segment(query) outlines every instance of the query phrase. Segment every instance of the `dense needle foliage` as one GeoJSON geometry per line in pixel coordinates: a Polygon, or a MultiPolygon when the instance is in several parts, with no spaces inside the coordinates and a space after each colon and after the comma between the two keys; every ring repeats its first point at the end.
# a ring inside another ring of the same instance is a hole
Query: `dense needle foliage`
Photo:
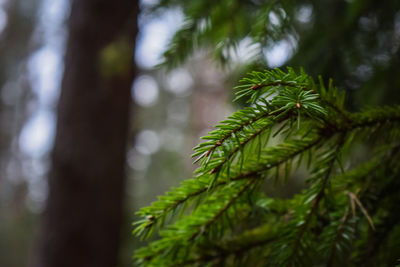
{"type": "Polygon", "coordinates": [[[195,147],[193,156],[200,165],[195,172],[195,177],[186,181],[137,213],[143,218],[136,222],[135,234],[145,239],[158,231],[160,238],[134,253],[137,263],[144,266],[374,266],[393,266],[400,254],[400,217],[397,206],[400,201],[400,146],[400,106],[365,109],[353,114],[344,108],[345,96],[331,84],[325,85],[320,77],[317,82],[301,70],[297,72],[290,68],[285,71],[278,69],[261,72],[251,72],[235,89],[237,99],[245,98],[250,105],[234,113],[203,138],[204,142],[195,147]],[[307,175],[305,189],[290,198],[284,199],[265,194],[265,184],[270,180],[285,184],[302,175],[307,175]]]}
{"type": "Polygon", "coordinates": [[[167,7],[180,7],[185,15],[185,22],[170,43],[164,54],[164,65],[173,67],[204,48],[226,67],[233,63],[232,56],[247,44],[246,56],[250,59],[249,70],[262,69],[270,64],[267,52],[278,44],[288,43],[288,65],[304,67],[311,75],[324,74],[315,81],[303,71],[276,69],[249,73],[235,89],[236,99],[247,101],[248,106],[234,113],[203,138],[205,142],[196,147],[193,156],[199,165],[194,177],[186,181],[137,213],[142,218],[136,222],[134,233],[144,239],[155,235],[158,239],[135,253],[136,263],[146,266],[396,266],[400,257],[400,214],[397,207],[400,202],[400,106],[382,106],[360,109],[366,103],[399,103],[399,48],[400,2],[393,0],[383,1],[345,0],[333,1],[285,0],[279,1],[240,0],[204,1],[161,0],[152,11],[156,11],[167,7]],[[280,198],[274,193],[276,183],[291,187],[294,181],[306,181],[302,190],[288,198],[280,198]],[[327,80],[333,76],[337,84],[347,92],[347,96],[327,80]]]}

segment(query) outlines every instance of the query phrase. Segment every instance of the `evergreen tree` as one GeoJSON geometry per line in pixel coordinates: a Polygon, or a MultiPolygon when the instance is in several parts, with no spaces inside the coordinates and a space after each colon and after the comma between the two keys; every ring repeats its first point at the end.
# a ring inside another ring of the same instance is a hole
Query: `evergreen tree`
{"type": "MultiPolygon", "coordinates": [[[[200,164],[193,179],[187,180],[137,213],[143,218],[136,222],[135,234],[147,239],[157,230],[161,238],[136,252],[137,263],[147,266],[394,266],[400,254],[400,219],[396,207],[400,200],[399,194],[400,186],[399,174],[400,106],[381,106],[353,112],[354,106],[348,105],[345,93],[320,77],[316,81],[302,70],[287,68],[286,72],[280,69],[250,72],[236,88],[235,100],[246,99],[249,105],[231,115],[205,137],[205,141],[197,146],[193,155],[200,164]],[[289,198],[275,197],[264,193],[267,182],[284,183],[299,178],[304,172],[307,176],[305,189],[289,198]]],[[[200,45],[218,45],[214,53],[223,61],[229,60],[229,50],[247,35],[261,47],[289,33],[299,32],[293,19],[294,13],[301,5],[286,1],[263,3],[259,1],[223,1],[215,6],[209,1],[195,1],[183,5],[188,20],[181,30],[177,33],[165,55],[167,64],[179,63],[200,45]],[[272,10],[281,23],[270,23],[272,10]]],[[[348,3],[339,1],[347,13],[355,12],[343,26],[344,31],[366,12],[370,12],[375,4],[356,1],[348,3]]],[[[166,0],[161,5],[174,4],[180,2],[166,0]]],[[[390,1],[384,7],[398,5],[390,1]]],[[[333,5],[332,1],[320,1],[333,5]]],[[[291,62],[297,62],[295,54],[291,62]]],[[[315,3],[314,9],[321,7],[315,3]]]]}

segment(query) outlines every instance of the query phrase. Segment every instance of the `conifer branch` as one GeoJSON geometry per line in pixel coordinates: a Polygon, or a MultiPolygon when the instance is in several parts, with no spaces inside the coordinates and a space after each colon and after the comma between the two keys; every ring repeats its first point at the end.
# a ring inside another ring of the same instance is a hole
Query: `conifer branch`
{"type": "MultiPolygon", "coordinates": [[[[266,117],[271,116],[269,110],[264,111],[266,112],[261,112],[255,116],[250,118],[246,121],[244,121],[231,130],[227,132],[218,140],[216,142],[212,147],[208,149],[204,156],[207,157],[218,147],[222,145],[229,138],[231,138],[240,131],[241,131],[246,127],[261,119],[266,117]]],[[[197,156],[197,153],[193,154],[197,156]]]]}
{"type": "MultiPolygon", "coordinates": [[[[233,263],[235,259],[252,255],[252,250],[258,247],[267,249],[259,256],[274,264],[310,266],[325,263],[332,265],[339,253],[339,247],[348,246],[353,235],[348,227],[349,221],[357,223],[356,217],[351,217],[349,205],[342,192],[358,192],[359,187],[366,196],[373,191],[365,182],[366,178],[393,168],[393,164],[399,158],[391,153],[399,146],[400,134],[400,106],[375,108],[351,114],[344,107],[344,99],[331,84],[326,89],[321,81],[317,84],[301,70],[299,74],[289,68],[287,72],[276,69],[271,71],[253,72],[236,88],[236,99],[247,97],[252,106],[239,110],[218,125],[215,130],[203,138],[207,140],[196,147],[194,155],[200,163],[196,178],[187,181],[136,214],[141,216],[134,233],[146,238],[159,228],[161,239],[137,251],[135,256],[140,264],[148,266],[183,266],[193,264],[211,263],[216,264],[233,263]],[[309,188],[290,199],[283,201],[272,200],[276,208],[283,203],[283,208],[256,217],[252,212],[259,205],[264,208],[266,204],[254,204],[267,199],[257,194],[258,187],[274,171],[285,165],[285,176],[290,176],[293,165],[301,165],[301,159],[306,156],[313,167],[308,182],[309,188]],[[358,142],[375,138],[371,133],[379,134],[382,138],[377,142],[371,143],[368,162],[355,167],[342,165],[341,154],[358,142]],[[242,235],[235,235],[237,230],[227,223],[235,216],[235,224],[248,227],[250,220],[254,225],[242,235]],[[171,219],[179,209],[182,214],[186,207],[190,208],[190,214],[179,218],[176,222],[171,224],[171,219]],[[283,138],[276,138],[280,143],[271,147],[267,144],[272,131],[283,138]],[[342,175],[334,175],[337,162],[342,171],[342,175]],[[269,231],[272,224],[277,228],[269,231]]],[[[375,204],[351,195],[354,208],[357,204],[371,225],[377,210],[369,210],[375,204]]],[[[375,190],[380,194],[390,186],[392,177],[384,186],[375,190]]],[[[370,183],[377,183],[368,178],[370,183]]]]}
{"type": "MultiPolygon", "coordinates": [[[[210,176],[201,176],[196,179],[188,180],[184,182],[181,186],[170,192],[162,199],[153,203],[150,207],[146,207],[140,210],[137,214],[145,217],[144,221],[138,221],[137,224],[141,223],[136,229],[134,233],[138,235],[143,235],[142,229],[147,229],[150,227],[155,227],[155,224],[169,213],[189,200],[206,192],[210,189],[210,176]],[[183,193],[187,191],[187,195],[183,193]]],[[[267,149],[263,153],[263,155],[260,160],[251,170],[244,170],[243,173],[239,172],[231,177],[227,180],[223,179],[218,181],[213,185],[214,189],[218,187],[227,185],[231,181],[239,181],[245,179],[250,179],[251,177],[258,176],[262,173],[272,169],[292,159],[317,145],[322,139],[322,137],[318,136],[314,138],[306,138],[302,141],[296,140],[289,141],[276,147],[267,149]],[[276,155],[273,157],[269,156],[271,155],[276,155]]],[[[232,169],[232,174],[235,172],[232,169]]]]}
{"type": "Polygon", "coordinates": [[[244,192],[249,189],[249,187],[253,185],[256,181],[256,179],[252,178],[254,179],[251,179],[235,194],[225,206],[221,209],[211,218],[206,222],[203,225],[202,229],[200,229],[194,233],[190,236],[189,241],[191,241],[197,237],[202,232],[206,231],[208,227],[212,224],[224,214],[233,204],[244,192]]]}
{"type": "Polygon", "coordinates": [[[291,250],[292,252],[285,266],[291,266],[293,260],[299,248],[300,243],[302,238],[308,227],[318,207],[320,202],[324,198],[326,186],[331,175],[334,164],[336,162],[336,158],[344,142],[345,136],[341,135],[335,150],[330,156],[330,159],[328,163],[327,162],[328,166],[322,179],[320,188],[318,193],[313,201],[311,207],[308,211],[305,219],[299,230],[295,239],[291,250]]]}
{"type": "Polygon", "coordinates": [[[342,233],[344,232],[344,226],[346,225],[350,218],[350,209],[347,207],[344,214],[340,224],[337,229],[336,234],[332,243],[330,252],[329,256],[327,260],[327,267],[333,266],[331,265],[333,264],[336,254],[337,248],[339,241],[342,237],[342,233]]]}
{"type": "MultiPolygon", "coordinates": [[[[229,154],[225,155],[225,159],[224,159],[217,165],[213,168],[211,169],[210,174],[213,174],[218,172],[221,171],[221,170],[225,163],[228,163],[228,165],[230,161],[235,155],[239,150],[240,152],[242,148],[257,137],[258,136],[264,131],[270,128],[270,125],[267,125],[263,127],[262,128],[255,131],[246,139],[242,142],[237,145],[229,154]]],[[[282,118],[282,120],[286,119],[287,118],[282,118]]],[[[241,156],[244,157],[244,155],[241,156]]]]}
{"type": "MultiPolygon", "coordinates": [[[[257,180],[255,179],[250,179],[250,180],[237,183],[233,186],[224,188],[215,195],[209,195],[206,205],[198,209],[193,215],[186,217],[167,228],[160,233],[163,239],[150,244],[149,248],[144,248],[137,252],[137,256],[141,254],[140,258],[146,262],[150,263],[157,257],[162,254],[166,254],[168,251],[176,249],[178,251],[188,249],[188,245],[192,242],[194,242],[201,236],[206,235],[210,227],[215,224],[228,209],[232,207],[235,203],[257,180]],[[167,244],[171,242],[174,242],[168,246],[167,244]]],[[[159,266],[165,259],[160,259],[159,266]]],[[[166,264],[162,263],[163,267],[166,264]]]]}

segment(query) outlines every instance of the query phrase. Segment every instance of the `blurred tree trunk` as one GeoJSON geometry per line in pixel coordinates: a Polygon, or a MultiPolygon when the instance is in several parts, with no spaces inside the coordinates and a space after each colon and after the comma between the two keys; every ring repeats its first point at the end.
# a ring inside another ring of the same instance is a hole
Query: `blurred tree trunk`
{"type": "Polygon", "coordinates": [[[134,42],[137,31],[138,0],[72,0],[71,13],[68,26],[68,38],[65,59],[65,69],[62,85],[62,91],[58,106],[57,132],[52,157],[52,164],[49,180],[49,193],[46,208],[41,220],[37,248],[32,264],[36,267],[88,266],[116,266],[123,208],[125,152],[129,122],[130,90],[134,74],[134,42]]]}

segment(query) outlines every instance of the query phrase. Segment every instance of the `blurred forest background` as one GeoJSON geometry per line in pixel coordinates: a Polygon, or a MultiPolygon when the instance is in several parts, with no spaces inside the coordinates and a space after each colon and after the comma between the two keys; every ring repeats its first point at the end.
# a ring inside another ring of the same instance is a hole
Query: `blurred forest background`
{"type": "MultiPolygon", "coordinates": [[[[97,27],[104,33],[118,31],[119,27],[113,28],[106,23],[123,13],[127,21],[133,20],[132,27],[125,34],[128,40],[89,37],[84,51],[101,51],[102,60],[93,69],[101,68],[101,79],[90,71],[82,73],[115,89],[129,82],[126,109],[111,112],[113,107],[99,104],[98,110],[104,111],[87,117],[95,124],[104,120],[104,124],[91,131],[110,128],[100,135],[99,141],[111,138],[128,140],[119,144],[126,153],[116,157],[125,163],[126,181],[121,183],[123,203],[123,219],[118,234],[121,238],[118,253],[118,266],[131,266],[133,249],[141,244],[131,236],[134,211],[152,201],[170,187],[189,177],[194,168],[189,157],[191,150],[211,127],[235,109],[231,104],[232,88],[246,71],[285,66],[303,66],[309,74],[330,77],[349,94],[348,106],[355,111],[365,105],[400,104],[400,77],[397,73],[400,59],[400,2],[395,0],[383,1],[329,1],[277,1],[273,9],[265,10],[268,23],[260,27],[265,30],[265,46],[256,46],[246,32],[259,25],[250,25],[245,17],[262,6],[263,0],[223,1],[217,5],[212,1],[161,1],[161,6],[153,13],[151,7],[158,4],[157,0],[140,0],[138,17],[129,1],[115,1],[116,5],[127,6],[126,10],[110,9],[104,24],[95,20],[103,17],[83,12],[99,5],[108,6],[101,0],[80,1],[88,4],[72,4],[66,0],[0,0],[0,266],[14,267],[25,266],[35,258],[41,213],[45,210],[48,191],[47,176],[58,177],[51,163],[64,146],[74,146],[74,142],[59,145],[51,157],[55,138],[69,139],[67,131],[56,135],[56,129],[68,129],[56,124],[57,110],[65,113],[69,108],[57,106],[61,90],[75,85],[62,75],[80,75],[63,71],[74,64],[78,53],[67,52],[75,45],[71,37],[84,38],[72,28],[81,23],[93,24],[89,31],[97,27]],[[230,36],[235,43],[234,48],[219,49],[226,43],[227,32],[217,32],[209,47],[193,49],[185,62],[167,70],[155,66],[162,62],[162,55],[175,32],[186,23],[185,16],[192,8],[205,8],[204,13],[219,16],[222,24],[228,24],[229,19],[243,19],[243,26],[236,35],[230,36]],[[237,2],[246,7],[247,15],[225,12],[237,2]],[[214,63],[216,49],[225,57],[231,59],[223,65],[214,63]],[[67,23],[71,10],[80,16],[78,22],[67,23]],[[118,111],[128,113],[130,104],[130,117],[120,118],[118,111]],[[115,130],[113,122],[120,120],[121,131],[115,130]],[[120,72],[128,77],[121,83],[120,72]],[[138,29],[135,48],[135,34],[136,20],[138,29]]],[[[83,193],[77,204],[87,201],[100,217],[112,217],[103,204],[108,202],[108,193],[104,191],[94,195],[105,194],[100,202],[89,199],[92,195],[83,193]]],[[[83,157],[75,160],[80,164],[100,169],[107,158],[83,157]]],[[[69,96],[78,109],[87,104],[79,93],[69,96]]],[[[87,99],[94,99],[105,90],[101,85],[89,91],[87,99]]],[[[91,83],[76,81],[81,91],[91,83]]],[[[104,179],[115,179],[111,173],[102,172],[104,179]]],[[[98,232],[98,242],[109,242],[102,238],[104,233],[98,232]]],[[[109,153],[98,149],[93,143],[93,153],[109,153]]],[[[64,194],[74,200],[75,190],[64,194]]],[[[76,149],[89,149],[77,142],[76,149]]],[[[117,176],[124,177],[122,164],[117,176]]],[[[75,216],[72,210],[64,216],[75,216]]],[[[97,191],[95,186],[87,192],[97,191]]]]}

